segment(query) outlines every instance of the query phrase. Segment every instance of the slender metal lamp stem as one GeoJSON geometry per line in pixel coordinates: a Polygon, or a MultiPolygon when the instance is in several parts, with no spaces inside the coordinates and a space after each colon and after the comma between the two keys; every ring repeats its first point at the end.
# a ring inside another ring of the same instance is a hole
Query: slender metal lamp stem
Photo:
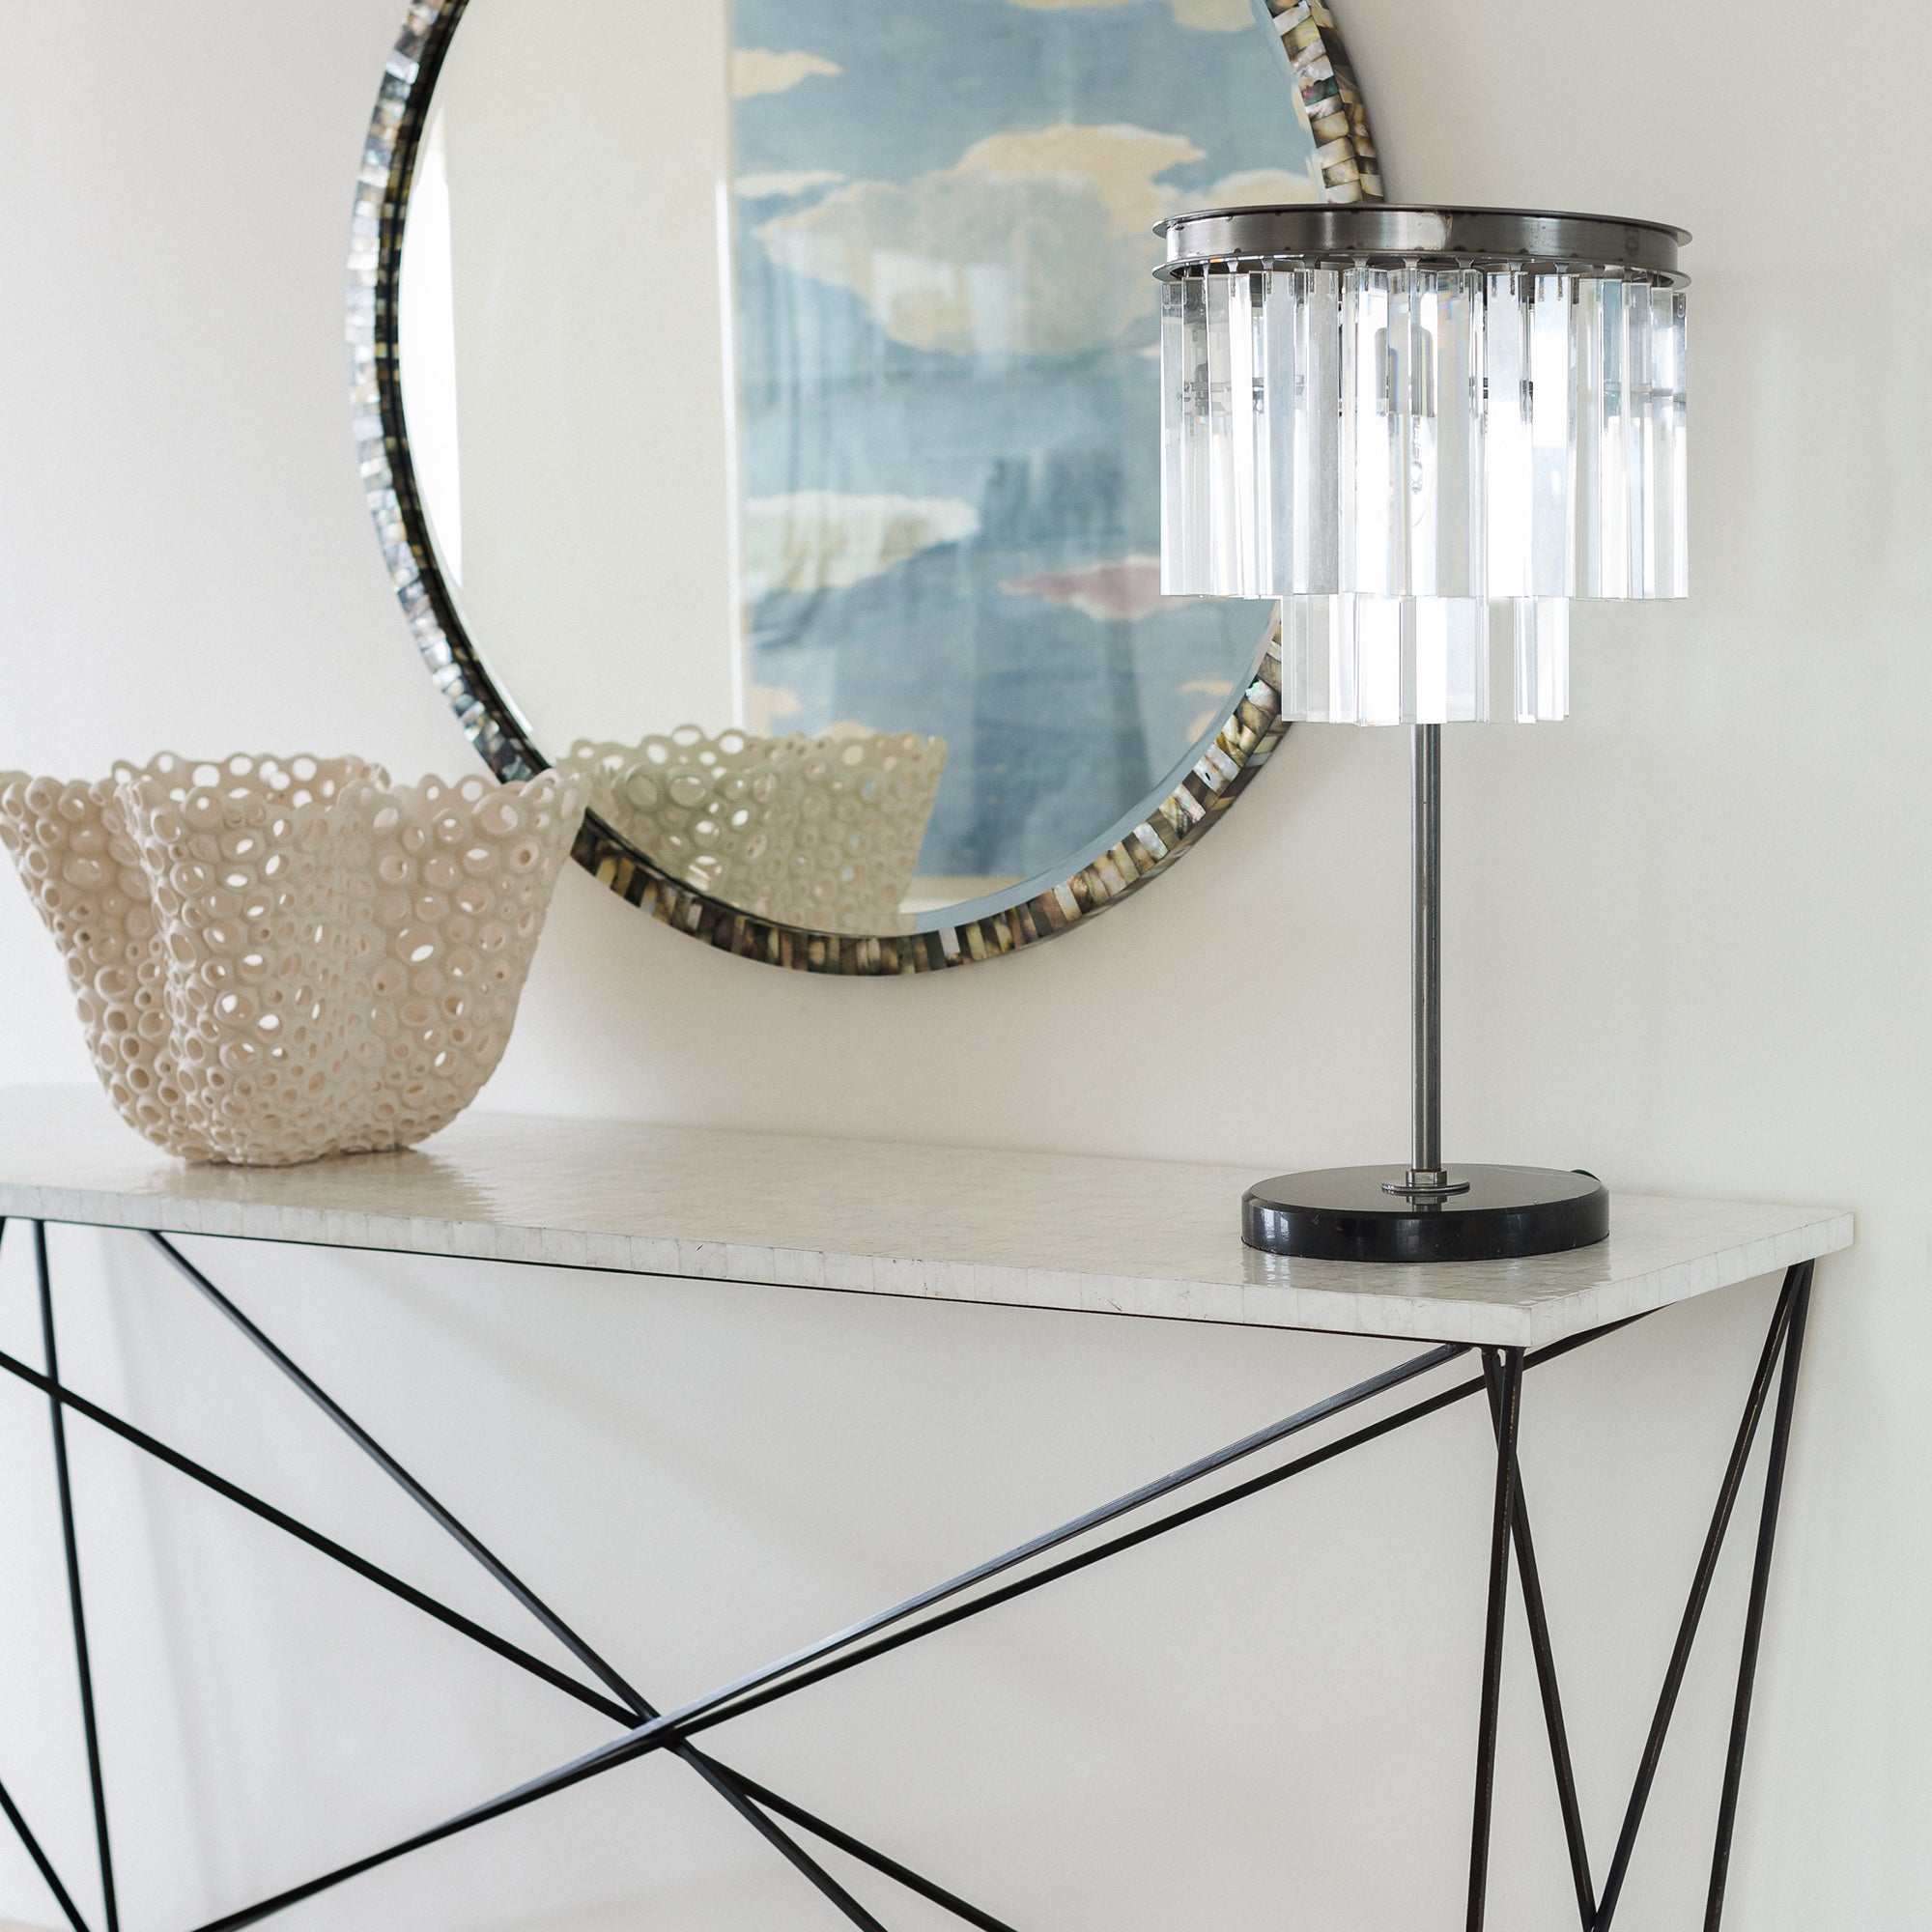
{"type": "Polygon", "coordinates": [[[1413,1140],[1410,1183],[1440,1184],[1443,1178],[1441,1152],[1440,994],[1441,724],[1417,724],[1412,730],[1413,803],[1412,838],[1412,1036],[1413,1140]]]}

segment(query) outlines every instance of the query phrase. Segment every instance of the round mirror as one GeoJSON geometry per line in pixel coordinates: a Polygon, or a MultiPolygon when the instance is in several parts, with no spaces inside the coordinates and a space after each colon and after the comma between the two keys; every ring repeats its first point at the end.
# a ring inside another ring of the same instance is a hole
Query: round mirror
{"type": "Polygon", "coordinates": [[[1183,208],[1379,194],[1366,119],[1324,8],[1298,0],[417,0],[380,101],[358,205],[354,325],[364,470],[396,582],[424,651],[485,755],[500,772],[573,763],[592,774],[594,811],[578,855],[624,893],[717,945],[781,963],[853,972],[920,970],[996,952],[1065,928],[1170,863],[1236,793],[1280,732],[1267,605],[1160,597],[1157,220],[1183,208]]]}

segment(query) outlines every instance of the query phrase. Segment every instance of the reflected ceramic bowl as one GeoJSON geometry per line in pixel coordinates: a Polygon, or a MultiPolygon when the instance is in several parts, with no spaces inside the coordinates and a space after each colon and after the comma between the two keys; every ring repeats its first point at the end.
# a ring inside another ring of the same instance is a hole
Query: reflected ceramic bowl
{"type": "Polygon", "coordinates": [[[578,741],[562,767],[589,778],[597,815],[676,879],[744,911],[801,928],[854,934],[894,934],[910,928],[899,908],[909,891],[948,760],[945,739],[848,728],[821,736],[762,737],[735,730],[713,736],[689,724],[633,745],[578,741]]]}

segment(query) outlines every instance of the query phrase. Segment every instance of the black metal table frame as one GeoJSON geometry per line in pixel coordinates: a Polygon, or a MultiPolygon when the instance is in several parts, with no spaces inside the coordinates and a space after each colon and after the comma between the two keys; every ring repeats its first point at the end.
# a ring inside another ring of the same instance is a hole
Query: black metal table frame
{"type": "MultiPolygon", "coordinates": [[[[1807,1261],[1786,1271],[1723,1478],[1610,1862],[1599,1889],[1586,1843],[1517,1448],[1524,1372],[1632,1325],[1620,1321],[1539,1350],[1441,1344],[919,1594],[667,1713],[654,1707],[159,1233],[140,1231],[148,1242],[572,1655],[601,1689],[530,1654],[65,1386],[60,1374],[46,1221],[31,1221],[45,1370],[0,1352],[0,1370],[47,1398],[105,1932],[119,1932],[119,1914],[65,1424],[71,1411],[611,1719],[621,1733],[598,1748],[370,1855],[197,1927],[195,1932],[239,1932],[350,1880],[662,1748],[687,1765],[852,1923],[878,1932],[886,1928],[793,1834],[811,1836],[985,1932],[1012,1932],[1011,1926],[707,1754],[693,1741],[702,1733],[1209,1515],[1476,1395],[1486,1397],[1497,1448],[1476,1761],[1466,1924],[1475,1932],[1485,1923],[1505,1622],[1512,1566],[1521,1590],[1582,1932],[1609,1932],[1697,1633],[1775,1377],[1778,1386],[1706,1907],[1706,1932],[1719,1932],[1722,1912],[1814,1264],[1807,1261]],[[1482,1371],[1202,1498],[1095,1541],[1094,1533],[1470,1353],[1482,1371]],[[1037,1560],[1076,1543],[1084,1546],[1046,1564],[1037,1560]]],[[[95,1932],[2,1781],[0,1806],[75,1932],[95,1932]]]]}

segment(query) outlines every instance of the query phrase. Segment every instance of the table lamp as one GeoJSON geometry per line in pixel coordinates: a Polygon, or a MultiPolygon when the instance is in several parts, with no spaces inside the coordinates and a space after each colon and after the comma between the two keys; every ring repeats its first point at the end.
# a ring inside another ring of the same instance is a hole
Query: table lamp
{"type": "Polygon", "coordinates": [[[1506,1259],[1587,1246],[1608,1235],[1608,1193],[1585,1173],[1444,1163],[1440,1131],[1440,727],[1489,717],[1492,625],[1512,632],[1516,720],[1561,720],[1569,711],[1569,602],[1687,595],[1685,280],[1677,267],[1684,232],[1650,222],[1516,211],[1358,204],[1198,212],[1163,222],[1163,592],[1281,601],[1282,713],[1290,721],[1411,725],[1413,732],[1413,1136],[1407,1166],[1329,1169],[1263,1181],[1243,1201],[1243,1236],[1251,1246],[1292,1256],[1390,1262],[1506,1259]]]}

